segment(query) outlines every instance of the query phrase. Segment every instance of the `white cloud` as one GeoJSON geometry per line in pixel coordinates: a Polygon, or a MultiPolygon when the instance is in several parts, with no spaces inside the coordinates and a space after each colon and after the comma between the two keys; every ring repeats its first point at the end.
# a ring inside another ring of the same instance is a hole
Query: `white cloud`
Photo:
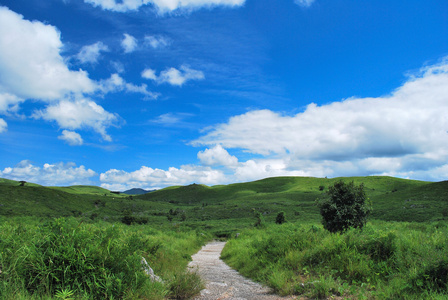
{"type": "Polygon", "coordinates": [[[138,86],[131,83],[127,83],[119,74],[115,73],[110,76],[112,77],[105,80],[101,80],[99,83],[99,89],[104,93],[124,91],[128,92],[139,93],[143,94],[148,99],[157,99],[160,94],[149,91],[147,85],[145,84],[138,86]]]}
{"type": "Polygon", "coordinates": [[[159,116],[151,122],[164,125],[172,125],[181,122],[182,118],[180,115],[171,113],[167,113],[159,116]]]}
{"type": "Polygon", "coordinates": [[[257,160],[249,160],[245,162],[239,164],[235,171],[233,175],[232,173],[233,181],[231,182],[244,182],[256,180],[263,178],[282,176],[311,176],[312,174],[306,171],[300,170],[289,170],[286,162],[282,159],[261,159],[257,160]]]}
{"type": "MultiPolygon", "coordinates": [[[[61,54],[63,46],[60,33],[56,27],[37,21],[24,20],[22,16],[4,7],[0,7],[0,114],[16,113],[19,109],[19,104],[30,99],[37,100],[49,105],[46,110],[40,113],[40,117],[46,120],[56,120],[61,127],[70,129],[81,128],[92,128],[101,133],[105,140],[110,140],[104,129],[111,124],[116,115],[107,112],[101,107],[89,99],[88,103],[83,99],[85,94],[91,94],[102,88],[97,82],[91,80],[86,72],[82,70],[74,71],[70,70],[61,54]],[[66,124],[73,124],[74,119],[81,120],[78,127],[66,124]],[[70,113],[61,110],[69,107],[70,113]],[[51,113],[59,108],[58,115],[51,113]],[[88,112],[88,116],[83,118],[82,114],[88,112]],[[65,99],[78,99],[69,101],[65,99]],[[93,117],[99,117],[95,121],[93,117]]],[[[95,62],[101,50],[106,52],[106,46],[99,42],[93,45],[84,47],[78,55],[78,59],[84,62],[95,62]]],[[[7,127],[3,126],[3,131],[7,127]]]]}
{"type": "Polygon", "coordinates": [[[208,166],[218,166],[235,167],[238,163],[238,159],[234,156],[230,155],[221,145],[216,145],[215,147],[198,152],[197,156],[201,163],[202,164],[208,166]]]}
{"type": "Polygon", "coordinates": [[[0,133],[6,132],[7,130],[7,124],[5,120],[1,118],[0,119],[0,133]]]}
{"type": "Polygon", "coordinates": [[[93,170],[87,169],[83,166],[78,167],[73,163],[67,163],[45,164],[41,167],[33,165],[30,161],[26,160],[22,161],[14,167],[8,167],[1,171],[0,172],[0,177],[7,178],[12,180],[32,182],[48,186],[63,185],[91,184],[89,177],[90,178],[97,175],[93,170]]]}
{"type": "Polygon", "coordinates": [[[96,84],[90,80],[87,73],[83,70],[75,71],[69,70],[60,53],[63,45],[60,39],[60,33],[55,27],[36,21],[24,20],[22,16],[4,7],[0,7],[0,93],[6,93],[14,95],[21,99],[36,99],[55,100],[69,93],[84,93],[93,92],[96,84]]]}
{"type": "Polygon", "coordinates": [[[157,49],[167,47],[170,43],[169,39],[165,37],[161,36],[156,36],[150,35],[152,36],[145,36],[145,43],[151,46],[152,48],[157,49]]]}
{"type": "Polygon", "coordinates": [[[83,140],[80,134],[77,133],[73,131],[63,130],[62,133],[62,135],[58,137],[60,139],[66,141],[69,145],[74,146],[78,146],[83,144],[83,140]]]}
{"type": "Polygon", "coordinates": [[[145,69],[142,73],[142,77],[148,79],[154,80],[159,83],[166,83],[177,86],[181,86],[188,81],[193,80],[203,80],[205,77],[202,71],[192,69],[185,65],[182,65],[179,70],[175,68],[170,68],[165,70],[161,72],[159,76],[156,76],[155,71],[151,69],[145,69]]]}
{"type": "Polygon", "coordinates": [[[97,42],[97,43],[90,45],[85,46],[81,48],[80,52],[76,56],[78,60],[82,63],[97,63],[98,60],[101,54],[101,52],[105,52],[109,51],[108,47],[104,44],[101,42],[97,42]]]}
{"type": "Polygon", "coordinates": [[[7,93],[0,93],[0,113],[2,114],[6,114],[10,112],[17,112],[19,108],[19,104],[24,101],[24,100],[20,98],[15,95],[7,93]]]}
{"type": "MultiPolygon", "coordinates": [[[[226,148],[236,148],[268,158],[272,156],[279,157],[285,162],[285,174],[289,170],[299,170],[314,176],[337,176],[344,173],[364,175],[389,173],[406,174],[412,171],[420,176],[424,174],[429,178],[430,172],[436,168],[441,172],[448,159],[448,97],[448,59],[444,59],[440,64],[424,68],[390,95],[374,98],[352,98],[322,106],[310,104],[304,112],[290,116],[284,115],[268,110],[251,111],[242,115],[231,117],[227,123],[218,125],[192,143],[196,145],[221,145],[226,148]]],[[[260,171],[261,176],[267,172],[260,171]]]]}
{"type": "Polygon", "coordinates": [[[135,51],[137,47],[138,43],[136,38],[126,33],[124,35],[123,41],[122,39],[121,45],[125,53],[130,53],[135,51]]]}
{"type": "Polygon", "coordinates": [[[155,70],[148,68],[144,70],[141,74],[142,77],[146,79],[157,80],[157,76],[156,75],[155,70]]]}
{"type": "Polygon", "coordinates": [[[233,7],[242,6],[246,0],[124,0],[120,1],[112,0],[83,0],[87,3],[89,3],[96,7],[98,6],[105,10],[109,10],[113,11],[122,12],[137,10],[142,6],[149,4],[154,6],[160,14],[171,12],[175,10],[185,10],[189,11],[199,9],[203,7],[209,8],[216,6],[224,6],[233,7]]]}
{"type": "Polygon", "coordinates": [[[106,141],[112,141],[111,137],[106,132],[106,128],[115,124],[118,120],[118,115],[110,113],[104,110],[105,109],[89,99],[81,99],[79,100],[62,100],[55,104],[49,105],[46,109],[35,112],[34,117],[37,118],[41,118],[50,121],[56,121],[60,127],[72,130],[86,128],[90,128],[101,134],[102,138],[106,141]]]}
{"type": "Polygon", "coordinates": [[[132,172],[128,172],[121,170],[112,169],[100,175],[101,186],[108,189],[117,190],[125,190],[133,187],[148,188],[156,188],[168,186],[189,184],[195,182],[197,183],[211,185],[224,182],[225,178],[224,174],[220,171],[205,167],[187,165],[180,168],[171,167],[167,170],[155,169],[149,167],[143,166],[138,170],[132,172]]]}
{"type": "Polygon", "coordinates": [[[299,5],[303,7],[309,7],[316,1],[314,0],[294,0],[294,2],[298,5],[299,5]]]}

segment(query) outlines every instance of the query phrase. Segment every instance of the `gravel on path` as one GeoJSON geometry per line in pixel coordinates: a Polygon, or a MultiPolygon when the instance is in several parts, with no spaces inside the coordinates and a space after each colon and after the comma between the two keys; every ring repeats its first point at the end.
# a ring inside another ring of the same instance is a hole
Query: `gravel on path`
{"type": "Polygon", "coordinates": [[[296,299],[291,297],[282,297],[272,294],[270,289],[252,281],[244,277],[224,263],[220,258],[221,252],[225,245],[225,242],[212,242],[202,247],[199,252],[192,256],[192,260],[189,264],[189,269],[197,270],[201,277],[205,280],[206,288],[201,291],[201,295],[193,299],[196,300],[219,300],[223,299],[232,300],[279,300],[296,299]]]}

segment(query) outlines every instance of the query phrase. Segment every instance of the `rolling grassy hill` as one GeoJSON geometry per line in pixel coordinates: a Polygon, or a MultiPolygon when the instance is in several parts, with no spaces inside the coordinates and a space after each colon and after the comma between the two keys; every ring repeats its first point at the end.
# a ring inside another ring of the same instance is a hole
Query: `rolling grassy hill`
{"type": "Polygon", "coordinates": [[[316,198],[324,197],[328,187],[338,180],[353,181],[357,184],[363,183],[367,194],[372,203],[373,209],[371,218],[376,219],[400,221],[436,221],[444,218],[444,212],[448,212],[448,181],[436,183],[378,176],[326,179],[328,178],[296,177],[281,177],[269,178],[252,182],[213,186],[209,186],[194,184],[186,186],[174,186],[142,195],[116,195],[107,190],[94,186],[45,187],[29,183],[22,187],[18,182],[4,179],[0,179],[0,216],[31,216],[46,217],[69,216],[74,215],[118,221],[122,216],[124,210],[130,210],[137,216],[147,217],[150,224],[164,226],[188,226],[194,228],[212,229],[218,232],[235,231],[254,223],[254,210],[261,212],[267,222],[274,222],[277,212],[284,211],[289,221],[312,222],[320,222],[320,216],[315,203],[316,198]],[[172,216],[171,222],[167,219],[170,209],[172,216]]]}

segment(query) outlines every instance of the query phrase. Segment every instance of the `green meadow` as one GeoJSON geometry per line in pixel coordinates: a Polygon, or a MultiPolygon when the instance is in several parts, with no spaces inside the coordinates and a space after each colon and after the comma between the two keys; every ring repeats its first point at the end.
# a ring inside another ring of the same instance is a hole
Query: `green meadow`
{"type": "Polygon", "coordinates": [[[0,179],[0,298],[8,299],[186,299],[198,293],[203,284],[197,275],[184,272],[190,256],[208,241],[216,238],[229,239],[222,255],[226,262],[246,276],[269,285],[280,295],[303,295],[311,298],[370,299],[448,299],[448,182],[428,182],[377,176],[341,178],[277,177],[253,182],[214,186],[197,185],[175,186],[141,195],[118,194],[95,186],[51,187],[0,179]],[[372,211],[364,230],[350,230],[343,234],[331,234],[323,229],[316,200],[326,197],[327,188],[340,179],[357,184],[363,183],[372,211]],[[144,272],[141,262],[144,257],[162,281],[152,281],[144,272]],[[281,225],[275,224],[276,216],[284,211],[287,223],[281,225]],[[256,215],[261,216],[263,226],[254,227],[256,215]]]}

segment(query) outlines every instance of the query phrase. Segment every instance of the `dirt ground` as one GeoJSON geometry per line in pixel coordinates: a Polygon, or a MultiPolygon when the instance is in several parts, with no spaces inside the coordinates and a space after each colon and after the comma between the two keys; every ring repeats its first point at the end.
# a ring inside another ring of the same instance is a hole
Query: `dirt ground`
{"type": "Polygon", "coordinates": [[[189,265],[190,269],[197,270],[206,283],[206,288],[201,291],[201,295],[193,299],[196,300],[218,300],[222,299],[235,300],[280,300],[297,299],[290,297],[282,297],[272,294],[270,289],[252,281],[244,277],[224,263],[220,258],[221,252],[225,245],[225,242],[211,242],[203,247],[199,252],[192,256],[192,260],[189,265]]]}

